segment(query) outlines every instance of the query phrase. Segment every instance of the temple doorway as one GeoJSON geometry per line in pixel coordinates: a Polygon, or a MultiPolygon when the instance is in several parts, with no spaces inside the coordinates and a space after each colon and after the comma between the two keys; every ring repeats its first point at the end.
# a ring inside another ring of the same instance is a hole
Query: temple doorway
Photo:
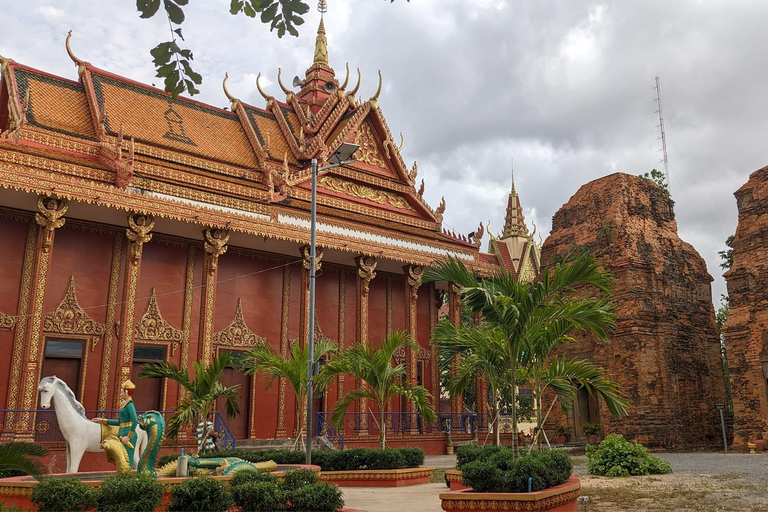
{"type": "Polygon", "coordinates": [[[587,423],[600,423],[600,418],[599,403],[597,398],[589,394],[586,388],[583,387],[578,390],[576,403],[574,408],[575,434],[581,439],[586,437],[581,434],[583,425],[587,423]]]}
{"type": "MultiPolygon", "coordinates": [[[[245,439],[249,438],[249,422],[251,414],[251,386],[252,378],[239,371],[232,367],[225,368],[220,381],[225,387],[240,385],[239,389],[240,397],[238,403],[240,410],[240,414],[234,418],[228,418],[226,412],[226,401],[220,398],[217,404],[217,410],[230,429],[236,440],[245,439]]],[[[232,351],[221,351],[231,353],[232,357],[236,361],[243,357],[244,352],[232,351]]]]}

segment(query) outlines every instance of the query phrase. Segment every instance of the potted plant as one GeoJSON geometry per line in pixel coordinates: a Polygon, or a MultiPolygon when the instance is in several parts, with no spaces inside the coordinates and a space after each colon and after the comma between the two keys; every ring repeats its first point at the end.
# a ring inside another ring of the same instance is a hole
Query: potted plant
{"type": "Polygon", "coordinates": [[[597,423],[585,423],[582,427],[582,431],[583,435],[587,436],[589,444],[596,444],[598,437],[603,435],[603,429],[601,424],[597,423]]]}
{"type": "Polygon", "coordinates": [[[555,438],[555,442],[558,444],[564,444],[567,440],[568,428],[563,425],[557,425],[554,430],[555,438]]]}
{"type": "Polygon", "coordinates": [[[754,442],[756,446],[756,451],[761,452],[765,451],[766,447],[766,444],[768,444],[768,440],[764,439],[764,437],[762,433],[758,433],[757,436],[756,440],[754,442]]]}

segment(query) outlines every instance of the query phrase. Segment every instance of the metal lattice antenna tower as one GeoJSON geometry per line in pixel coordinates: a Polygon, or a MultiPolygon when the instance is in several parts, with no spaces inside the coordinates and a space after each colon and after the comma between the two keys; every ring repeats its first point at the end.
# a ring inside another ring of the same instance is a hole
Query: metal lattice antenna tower
{"type": "Polygon", "coordinates": [[[664,165],[664,169],[667,185],[667,189],[671,191],[670,185],[670,181],[666,140],[664,122],[660,92],[660,79],[657,75],[655,78],[656,101],[658,108],[656,112],[659,116],[659,123],[658,127],[660,130],[660,138],[662,145],[661,149],[663,157],[661,161],[664,165]]]}

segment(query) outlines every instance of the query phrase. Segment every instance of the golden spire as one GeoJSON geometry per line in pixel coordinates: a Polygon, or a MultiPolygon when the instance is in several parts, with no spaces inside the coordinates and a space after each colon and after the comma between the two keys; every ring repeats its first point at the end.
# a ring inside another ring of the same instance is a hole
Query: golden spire
{"type": "Polygon", "coordinates": [[[327,11],[327,5],[325,0],[319,0],[318,5],[318,10],[321,14],[321,19],[317,33],[314,58],[314,64],[321,64],[327,66],[329,65],[328,59],[327,42],[325,35],[325,30],[323,17],[323,13],[327,11]]]}

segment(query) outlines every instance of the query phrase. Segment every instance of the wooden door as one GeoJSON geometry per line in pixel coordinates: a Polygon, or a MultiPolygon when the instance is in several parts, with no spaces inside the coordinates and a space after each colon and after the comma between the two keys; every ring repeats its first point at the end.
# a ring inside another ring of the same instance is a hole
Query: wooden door
{"type": "Polygon", "coordinates": [[[247,439],[249,436],[249,427],[251,396],[251,377],[247,376],[243,373],[237,371],[233,368],[226,368],[220,380],[223,385],[227,387],[239,384],[239,388],[240,398],[238,402],[240,409],[240,414],[234,418],[227,418],[226,411],[226,401],[222,398],[217,401],[217,408],[222,418],[227,424],[236,439],[247,439]]]}
{"type": "Polygon", "coordinates": [[[157,363],[165,360],[166,352],[166,347],[154,345],[135,345],[134,350],[131,377],[131,381],[137,386],[133,396],[133,400],[137,411],[142,411],[153,410],[160,411],[163,406],[162,401],[162,396],[164,379],[158,378],[146,379],[138,377],[143,365],[149,363],[157,363]]]}

